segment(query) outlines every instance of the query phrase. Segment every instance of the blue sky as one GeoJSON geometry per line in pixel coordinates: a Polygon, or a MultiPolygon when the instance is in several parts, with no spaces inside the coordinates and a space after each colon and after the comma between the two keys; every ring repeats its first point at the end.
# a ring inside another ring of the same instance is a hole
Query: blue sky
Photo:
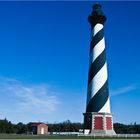
{"type": "MultiPolygon", "coordinates": [[[[15,123],[21,121],[25,123],[32,121],[57,122],[63,121],[68,119],[74,122],[83,122],[83,114],[86,108],[86,96],[88,73],[89,52],[90,36],[90,26],[87,20],[88,15],[92,12],[93,1],[71,1],[67,2],[63,1],[60,2],[56,1],[51,2],[47,1],[39,2],[22,2],[18,1],[14,2],[4,2],[0,1],[0,119],[6,118],[15,123]]],[[[107,19],[104,30],[105,30],[106,47],[109,78],[109,85],[111,100],[111,111],[114,117],[114,122],[128,123],[140,122],[140,113],[139,109],[140,103],[140,59],[139,55],[140,49],[140,13],[140,2],[104,2],[100,2],[107,19]]]]}

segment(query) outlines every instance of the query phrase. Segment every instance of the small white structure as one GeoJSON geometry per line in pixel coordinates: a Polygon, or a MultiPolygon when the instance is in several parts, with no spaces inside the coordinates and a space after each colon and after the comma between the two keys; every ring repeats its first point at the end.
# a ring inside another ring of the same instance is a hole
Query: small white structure
{"type": "Polygon", "coordinates": [[[89,135],[90,131],[90,129],[84,129],[84,135],[89,135]]]}

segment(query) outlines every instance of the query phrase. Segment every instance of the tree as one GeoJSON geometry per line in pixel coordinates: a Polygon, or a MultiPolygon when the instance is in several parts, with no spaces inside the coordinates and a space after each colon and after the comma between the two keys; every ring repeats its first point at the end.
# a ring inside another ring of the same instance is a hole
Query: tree
{"type": "Polygon", "coordinates": [[[4,120],[0,120],[0,133],[14,133],[14,127],[12,123],[5,118],[4,120]]]}

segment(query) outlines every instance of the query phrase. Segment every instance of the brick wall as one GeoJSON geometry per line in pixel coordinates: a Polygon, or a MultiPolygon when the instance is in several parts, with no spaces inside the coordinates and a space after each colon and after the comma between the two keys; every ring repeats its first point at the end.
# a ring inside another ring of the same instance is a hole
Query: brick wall
{"type": "Polygon", "coordinates": [[[106,129],[108,130],[112,130],[112,118],[110,117],[106,117],[106,129]]]}
{"type": "Polygon", "coordinates": [[[103,130],[103,118],[101,117],[94,117],[94,129],[97,130],[103,130]]]}
{"type": "Polygon", "coordinates": [[[43,132],[45,136],[46,135],[48,134],[48,126],[44,124],[39,124],[37,127],[37,135],[43,134],[41,133],[43,132]],[[42,130],[43,130],[44,131],[42,131],[42,130]]]}

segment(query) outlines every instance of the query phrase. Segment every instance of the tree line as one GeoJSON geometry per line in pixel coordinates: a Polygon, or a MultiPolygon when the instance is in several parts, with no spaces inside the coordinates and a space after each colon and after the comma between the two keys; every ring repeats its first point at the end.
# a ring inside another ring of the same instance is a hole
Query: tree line
{"type": "Polygon", "coordinates": [[[140,124],[135,124],[137,123],[126,125],[119,123],[115,123],[114,125],[114,129],[117,134],[140,134],[140,124]]]}
{"type": "MultiPolygon", "coordinates": [[[[25,124],[24,124],[21,122],[20,122],[16,124],[11,123],[11,122],[6,119],[2,120],[0,120],[0,133],[4,133],[11,134],[11,133],[16,134],[29,134],[31,131],[31,123],[25,124]]],[[[78,129],[83,129],[83,123],[79,123],[79,122],[74,123],[68,120],[63,122],[57,123],[47,123],[49,131],[50,132],[77,132],[80,130],[78,129]]],[[[114,125],[114,129],[117,134],[140,134],[140,124],[135,124],[137,123],[127,125],[119,123],[115,123],[114,125]]]]}

